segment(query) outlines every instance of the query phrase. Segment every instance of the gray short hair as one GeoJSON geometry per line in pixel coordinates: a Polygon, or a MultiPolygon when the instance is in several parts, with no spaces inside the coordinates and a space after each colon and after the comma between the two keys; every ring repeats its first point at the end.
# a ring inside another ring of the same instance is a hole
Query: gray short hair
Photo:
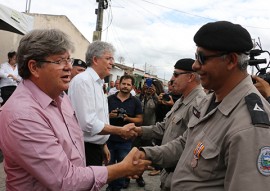
{"type": "Polygon", "coordinates": [[[93,62],[93,58],[96,57],[101,57],[103,54],[107,52],[115,54],[115,49],[112,44],[106,42],[100,41],[93,41],[88,47],[86,54],[86,59],[85,59],[87,66],[91,66],[93,62]]]}
{"type": "MultiPolygon", "coordinates": [[[[19,75],[24,79],[28,79],[31,75],[28,66],[28,60],[43,60],[47,57],[52,55],[61,54],[67,51],[74,51],[74,47],[68,35],[61,31],[57,29],[38,29],[30,32],[23,37],[20,42],[17,53],[17,59],[18,63],[19,75]]],[[[38,67],[42,65],[42,63],[38,63],[38,67]]]]}
{"type": "Polygon", "coordinates": [[[247,54],[243,53],[239,54],[237,54],[238,61],[238,65],[239,69],[243,71],[247,69],[249,57],[247,54]]]}

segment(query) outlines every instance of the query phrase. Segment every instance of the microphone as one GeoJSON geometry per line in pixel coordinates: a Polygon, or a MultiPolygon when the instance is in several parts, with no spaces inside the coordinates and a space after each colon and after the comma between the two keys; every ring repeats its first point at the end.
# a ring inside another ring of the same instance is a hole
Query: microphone
{"type": "Polygon", "coordinates": [[[248,64],[251,66],[255,66],[259,64],[266,63],[267,63],[267,60],[265,59],[256,59],[252,60],[248,60],[248,64]]]}

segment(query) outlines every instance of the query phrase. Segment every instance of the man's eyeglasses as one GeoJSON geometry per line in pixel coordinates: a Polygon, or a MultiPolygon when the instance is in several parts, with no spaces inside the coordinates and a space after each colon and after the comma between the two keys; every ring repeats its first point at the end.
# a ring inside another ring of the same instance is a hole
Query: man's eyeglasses
{"type": "Polygon", "coordinates": [[[179,75],[191,73],[193,72],[178,72],[174,71],[173,74],[173,75],[176,79],[179,75]]]}
{"type": "Polygon", "coordinates": [[[207,55],[207,56],[202,53],[203,52],[197,52],[199,53],[195,53],[195,57],[197,61],[198,59],[198,62],[202,65],[204,65],[206,60],[210,58],[219,57],[221,57],[229,53],[222,53],[211,55],[207,55]]]}
{"type": "Polygon", "coordinates": [[[99,57],[104,59],[105,59],[105,60],[114,62],[114,57],[99,57]]]}
{"type": "Polygon", "coordinates": [[[56,61],[52,61],[42,60],[38,60],[38,62],[49,63],[56,64],[64,66],[68,64],[69,64],[73,65],[74,61],[74,59],[72,58],[66,58],[68,59],[63,59],[56,61]]]}

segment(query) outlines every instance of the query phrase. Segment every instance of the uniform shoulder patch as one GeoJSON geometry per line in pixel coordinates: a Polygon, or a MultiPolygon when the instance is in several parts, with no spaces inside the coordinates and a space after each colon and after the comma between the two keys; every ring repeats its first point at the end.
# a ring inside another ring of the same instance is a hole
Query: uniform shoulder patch
{"type": "Polygon", "coordinates": [[[260,151],[257,162],[257,166],[260,173],[265,176],[270,176],[270,147],[268,146],[266,147],[264,147],[260,149],[260,151]]]}
{"type": "Polygon", "coordinates": [[[245,101],[249,112],[252,120],[252,123],[253,125],[258,124],[270,125],[268,114],[265,112],[261,99],[257,94],[253,93],[252,93],[245,97],[245,101]]]}

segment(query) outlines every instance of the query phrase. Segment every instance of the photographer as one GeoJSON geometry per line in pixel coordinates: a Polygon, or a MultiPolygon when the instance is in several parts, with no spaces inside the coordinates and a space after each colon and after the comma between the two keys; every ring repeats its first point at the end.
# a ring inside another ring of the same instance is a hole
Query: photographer
{"type": "Polygon", "coordinates": [[[171,108],[177,100],[181,97],[181,92],[180,94],[176,92],[175,91],[173,88],[173,84],[174,80],[172,78],[168,83],[168,92],[166,93],[161,93],[158,98],[159,104],[162,104],[170,107],[171,110],[171,108]]]}
{"type": "Polygon", "coordinates": [[[173,84],[174,80],[172,78],[168,83],[168,93],[160,93],[158,97],[158,102],[157,111],[163,111],[161,112],[156,112],[157,118],[157,120],[155,121],[159,122],[163,121],[163,120],[165,116],[171,109],[176,101],[181,97],[181,93],[177,92],[177,91],[174,87],[173,89],[173,84]]]}
{"type": "MultiPolygon", "coordinates": [[[[135,81],[133,77],[129,75],[125,75],[120,78],[119,92],[118,92],[108,97],[110,124],[117,126],[123,126],[129,123],[134,123],[139,126],[142,122],[142,108],[139,99],[131,95],[131,91],[133,87],[135,81]]],[[[111,135],[107,143],[109,149],[111,154],[111,159],[109,164],[113,164],[121,162],[131,149],[132,141],[124,139],[119,136],[115,135],[111,135]]],[[[117,191],[128,186],[129,182],[129,179],[122,178],[114,181],[110,183],[106,190],[109,191],[117,191]]]]}
{"type": "Polygon", "coordinates": [[[254,85],[266,100],[270,103],[270,86],[268,82],[261,78],[257,76],[252,76],[252,78],[255,82],[254,85]]]}

